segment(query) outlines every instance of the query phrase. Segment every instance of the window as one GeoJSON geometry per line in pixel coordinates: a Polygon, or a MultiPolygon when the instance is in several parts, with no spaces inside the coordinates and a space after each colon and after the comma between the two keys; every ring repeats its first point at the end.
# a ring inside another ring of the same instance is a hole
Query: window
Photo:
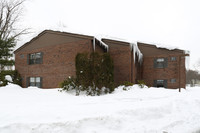
{"type": "Polygon", "coordinates": [[[35,86],[41,88],[42,86],[42,78],[40,77],[30,77],[29,80],[27,79],[28,84],[26,85],[29,86],[35,86]]]}
{"type": "Polygon", "coordinates": [[[171,61],[176,61],[176,57],[171,57],[171,61]]]}
{"type": "Polygon", "coordinates": [[[36,53],[30,54],[28,56],[28,61],[27,59],[28,64],[42,64],[43,59],[43,55],[41,51],[40,53],[36,53]]]}
{"type": "Polygon", "coordinates": [[[21,53],[20,58],[23,59],[24,57],[23,53],[22,55],[21,53]]]}
{"type": "Polygon", "coordinates": [[[154,68],[166,68],[168,63],[167,62],[167,58],[155,58],[154,61],[154,68]]]}
{"type": "Polygon", "coordinates": [[[167,88],[167,80],[154,80],[154,87],[163,87],[167,88]]]}
{"type": "Polygon", "coordinates": [[[176,79],[171,79],[171,83],[176,83],[176,79]]]}

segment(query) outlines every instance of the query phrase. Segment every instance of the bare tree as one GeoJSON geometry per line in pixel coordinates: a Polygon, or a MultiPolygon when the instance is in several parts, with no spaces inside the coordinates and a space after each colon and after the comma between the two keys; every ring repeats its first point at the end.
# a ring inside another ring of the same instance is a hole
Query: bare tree
{"type": "Polygon", "coordinates": [[[13,50],[16,44],[16,41],[19,36],[27,33],[27,29],[21,29],[16,25],[18,24],[22,13],[23,6],[23,2],[24,4],[25,0],[0,0],[0,73],[4,68],[6,66],[11,66],[15,63],[14,62],[11,58],[13,54],[13,50]]]}
{"type": "Polygon", "coordinates": [[[186,83],[189,84],[191,85],[189,86],[195,86],[195,84],[197,84],[200,79],[200,73],[199,75],[198,71],[194,70],[187,70],[186,73],[186,83]]]}
{"type": "Polygon", "coordinates": [[[27,29],[20,29],[16,27],[16,24],[19,22],[23,7],[22,4],[23,4],[25,0],[0,0],[0,40],[7,40],[9,38],[15,38],[27,32],[27,29]]]}
{"type": "Polygon", "coordinates": [[[200,73],[200,59],[198,59],[198,61],[194,64],[193,68],[194,66],[194,69],[200,73]]]}

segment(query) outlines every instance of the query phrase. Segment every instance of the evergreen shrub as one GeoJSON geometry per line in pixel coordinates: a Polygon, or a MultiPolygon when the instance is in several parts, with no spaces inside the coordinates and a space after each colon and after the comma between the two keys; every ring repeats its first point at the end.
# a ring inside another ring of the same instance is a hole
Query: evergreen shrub
{"type": "Polygon", "coordinates": [[[133,83],[128,81],[125,81],[121,84],[124,85],[126,87],[135,85],[133,83]]]}
{"type": "MultiPolygon", "coordinates": [[[[77,89],[78,91],[76,92],[85,91],[87,92],[87,95],[99,95],[103,93],[112,93],[110,92],[114,91],[114,68],[113,61],[108,53],[98,54],[100,53],[94,52],[89,55],[88,53],[78,53],[75,60],[76,72],[76,77],[74,80],[77,82],[74,82],[76,87],[72,87],[73,89],[77,89]],[[108,88],[110,89],[105,89],[108,88]]],[[[71,85],[71,80],[69,79],[65,81],[64,80],[62,84],[65,84],[65,86],[71,85]]],[[[64,86],[62,86],[63,90],[69,91],[67,90],[69,89],[64,89],[64,86]]]]}
{"type": "Polygon", "coordinates": [[[12,83],[15,84],[22,86],[22,79],[20,75],[17,70],[4,70],[6,71],[1,71],[0,74],[0,81],[3,83],[0,83],[0,86],[5,86],[9,83],[8,82],[5,78],[6,75],[10,75],[12,79],[12,83]]]}
{"type": "Polygon", "coordinates": [[[144,81],[145,80],[137,80],[138,84],[140,88],[144,88],[145,84],[146,85],[144,81]]]}

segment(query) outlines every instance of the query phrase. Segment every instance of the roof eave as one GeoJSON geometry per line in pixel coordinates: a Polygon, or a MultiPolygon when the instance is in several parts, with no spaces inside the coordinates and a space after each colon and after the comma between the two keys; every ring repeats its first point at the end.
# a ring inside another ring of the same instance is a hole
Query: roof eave
{"type": "Polygon", "coordinates": [[[32,42],[36,40],[43,35],[47,33],[54,34],[66,35],[76,37],[87,39],[91,39],[91,40],[95,37],[91,36],[78,34],[66,32],[57,31],[49,30],[45,30],[40,33],[35,37],[28,42],[27,42],[23,45],[14,51],[14,54],[25,47],[32,42]]]}

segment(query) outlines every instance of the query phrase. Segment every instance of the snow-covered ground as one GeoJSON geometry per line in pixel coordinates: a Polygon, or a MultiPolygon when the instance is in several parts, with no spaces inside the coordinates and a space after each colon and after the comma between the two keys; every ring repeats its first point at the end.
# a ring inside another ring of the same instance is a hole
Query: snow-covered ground
{"type": "Polygon", "coordinates": [[[193,133],[200,133],[200,87],[183,89],[180,94],[177,90],[158,88],[147,88],[141,89],[136,85],[129,87],[129,91],[122,91],[122,87],[118,87],[114,93],[106,95],[93,97],[84,95],[78,96],[64,92],[59,92],[58,89],[41,89],[30,87],[25,89],[13,84],[10,84],[5,87],[0,87],[0,133],[193,133]]]}

